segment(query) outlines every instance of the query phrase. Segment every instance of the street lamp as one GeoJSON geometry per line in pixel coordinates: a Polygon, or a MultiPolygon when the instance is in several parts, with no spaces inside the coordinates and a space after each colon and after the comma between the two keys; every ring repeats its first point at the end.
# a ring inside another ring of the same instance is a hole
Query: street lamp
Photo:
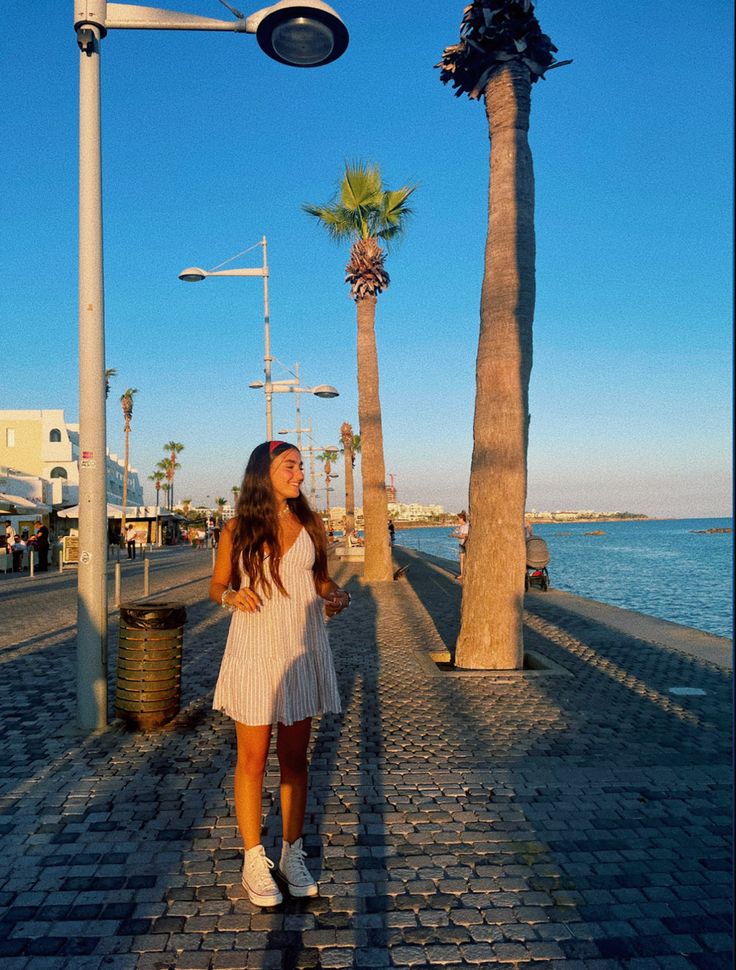
{"type": "Polygon", "coordinates": [[[79,140],[79,501],[79,547],[77,633],[77,721],[84,730],[103,729],[107,723],[107,597],[106,552],[107,531],[106,492],[105,357],[100,126],[100,65],[101,41],[111,29],[209,30],[254,33],[261,49],[274,60],[297,67],[312,67],[330,63],[340,57],[348,45],[348,32],[337,13],[321,0],[281,0],[246,17],[237,12],[235,21],[223,21],[175,11],[96,0],[73,0],[73,26],[80,51],[79,140]]]}
{"type": "MultiPolygon", "coordinates": [[[[272,439],[272,418],[271,405],[269,393],[293,393],[297,395],[297,411],[299,416],[299,410],[300,394],[309,393],[317,397],[327,399],[339,396],[339,391],[331,385],[323,384],[312,387],[300,385],[298,378],[291,378],[283,380],[274,381],[269,384],[262,381],[251,381],[248,386],[253,389],[265,388],[266,398],[267,441],[272,439]]],[[[299,417],[297,417],[297,425],[299,422],[299,417]]]]}
{"type": "Polygon", "coordinates": [[[199,282],[209,277],[227,276],[236,277],[263,277],[264,317],[264,369],[265,383],[261,382],[260,386],[265,386],[267,439],[271,441],[272,433],[272,426],[271,395],[272,391],[271,370],[272,359],[270,349],[270,322],[268,288],[269,272],[267,258],[267,242],[265,234],[257,245],[263,246],[263,267],[232,269],[223,270],[216,267],[212,270],[204,270],[198,267],[190,267],[183,270],[179,275],[179,279],[188,282],[199,282]]]}
{"type": "MultiPolygon", "coordinates": [[[[297,447],[301,452],[301,437],[302,431],[311,435],[312,431],[311,426],[303,429],[301,425],[301,418],[300,405],[302,388],[298,387],[299,375],[299,363],[295,363],[294,373],[297,380],[297,386],[295,390],[296,398],[296,429],[279,429],[279,435],[295,433],[297,437],[297,447]]],[[[327,386],[319,384],[318,388],[323,388],[327,386]]],[[[322,392],[321,396],[330,396],[322,392]]],[[[339,396],[336,391],[335,396],[339,396]]]]}

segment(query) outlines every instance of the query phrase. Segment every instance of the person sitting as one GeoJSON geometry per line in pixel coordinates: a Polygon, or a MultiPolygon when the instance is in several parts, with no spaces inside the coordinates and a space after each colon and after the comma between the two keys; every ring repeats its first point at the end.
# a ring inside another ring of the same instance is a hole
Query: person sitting
{"type": "Polygon", "coordinates": [[[349,533],[348,540],[350,546],[359,547],[364,545],[364,541],[358,534],[357,530],[355,528],[349,533]]]}
{"type": "Polygon", "coordinates": [[[26,543],[15,533],[13,542],[10,548],[12,555],[12,569],[13,573],[18,573],[22,572],[22,567],[23,557],[27,547],[26,543]]]}

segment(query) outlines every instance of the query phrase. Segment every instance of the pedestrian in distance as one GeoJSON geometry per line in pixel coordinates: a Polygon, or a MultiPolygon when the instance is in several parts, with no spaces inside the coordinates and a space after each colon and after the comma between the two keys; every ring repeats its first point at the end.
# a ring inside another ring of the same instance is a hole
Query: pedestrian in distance
{"type": "Polygon", "coordinates": [[[125,534],[125,538],[127,549],[127,556],[129,560],[136,560],[136,547],[137,531],[133,525],[129,524],[126,528],[125,534]]]}
{"type": "Polygon", "coordinates": [[[459,560],[460,570],[457,581],[462,583],[464,574],[466,550],[466,544],[469,533],[469,526],[467,514],[464,510],[457,514],[458,522],[455,529],[451,534],[451,537],[457,538],[459,543],[459,560]]]}
{"type": "Polygon", "coordinates": [[[388,529],[390,540],[390,544],[393,546],[395,539],[395,526],[393,520],[389,519],[388,524],[388,529]]]}
{"type": "Polygon", "coordinates": [[[283,834],[278,870],[293,897],[308,897],[318,894],[318,886],[306,866],[302,841],[308,783],[307,752],[313,716],[341,711],[334,666],[323,618],[334,616],[349,606],[351,594],[338,588],[328,573],[325,528],[300,491],[304,478],[300,452],[288,442],[272,441],[259,444],[249,457],[234,516],[222,529],[209,597],[233,614],[212,706],[235,721],[237,751],[234,784],[236,818],[245,848],[242,881],[251,901],[260,906],[276,906],[284,898],[270,871],[275,867],[261,843],[263,779],[273,728],[276,724],[283,834]]]}
{"type": "Polygon", "coordinates": [[[50,545],[48,529],[41,520],[37,520],[34,524],[35,532],[33,545],[38,555],[38,572],[44,572],[48,571],[48,556],[50,545]]]}

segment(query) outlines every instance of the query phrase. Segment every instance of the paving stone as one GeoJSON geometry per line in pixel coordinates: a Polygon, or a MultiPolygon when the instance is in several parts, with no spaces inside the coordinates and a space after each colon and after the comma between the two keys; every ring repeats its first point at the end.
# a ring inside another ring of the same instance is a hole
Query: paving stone
{"type": "MultiPolygon", "coordinates": [[[[242,854],[232,803],[233,731],[228,719],[210,709],[212,692],[229,620],[207,597],[209,563],[188,549],[163,550],[157,561],[188,608],[181,715],[161,733],[124,732],[119,724],[88,740],[64,732],[74,718],[74,626],[77,606],[72,576],[50,577],[18,594],[0,574],[1,745],[7,760],[0,800],[0,957],[7,970],[107,970],[359,967],[452,968],[510,963],[564,970],[687,970],[725,967],[731,948],[731,675],[667,647],[615,631],[539,595],[526,598],[525,643],[570,671],[572,678],[432,675],[418,662],[416,653],[442,649],[456,637],[461,589],[435,566],[396,547],[397,561],[411,567],[397,583],[364,588],[353,566],[336,566],[337,579],[353,592],[351,611],[329,623],[345,713],[315,720],[305,843],[322,895],[263,912],[249,902],[239,880],[242,854]],[[703,683],[709,705],[663,696],[662,683],[703,683]]],[[[281,836],[277,762],[272,752],[267,765],[263,840],[273,858],[281,836]]],[[[136,565],[124,575],[128,593],[139,594],[143,576],[136,565]]],[[[112,694],[117,634],[114,614],[110,629],[110,690],[112,694]]]]}

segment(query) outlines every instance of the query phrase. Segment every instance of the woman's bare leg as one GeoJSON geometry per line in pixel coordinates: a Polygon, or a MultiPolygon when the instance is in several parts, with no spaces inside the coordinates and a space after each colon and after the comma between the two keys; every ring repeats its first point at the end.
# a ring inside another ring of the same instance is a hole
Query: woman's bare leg
{"type": "Polygon", "coordinates": [[[279,723],[277,738],[277,752],[280,768],[280,789],[283,831],[283,837],[286,842],[293,843],[302,836],[307,797],[308,777],[307,752],[311,729],[311,717],[287,726],[279,723]]]}
{"type": "Polygon", "coordinates": [[[237,761],[234,776],[234,791],[236,816],[238,825],[246,851],[261,843],[262,813],[262,796],[263,780],[271,736],[271,725],[251,726],[235,722],[237,742],[237,761]]]}

